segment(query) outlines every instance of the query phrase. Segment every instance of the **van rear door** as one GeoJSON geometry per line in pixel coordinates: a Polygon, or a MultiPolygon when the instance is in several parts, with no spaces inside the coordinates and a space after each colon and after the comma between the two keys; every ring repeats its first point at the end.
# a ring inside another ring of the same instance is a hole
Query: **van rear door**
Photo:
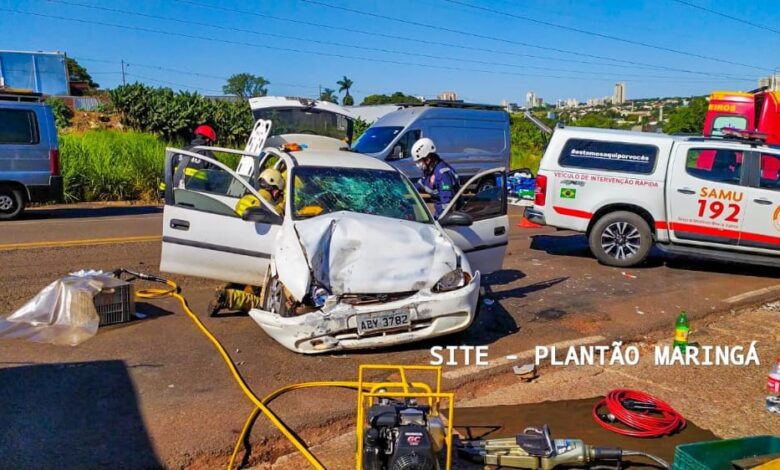
{"type": "Polygon", "coordinates": [[[51,138],[56,139],[56,135],[51,135],[53,125],[47,121],[44,107],[38,104],[12,103],[0,103],[0,170],[0,180],[15,181],[27,186],[48,186],[51,172],[50,163],[51,138]]]}

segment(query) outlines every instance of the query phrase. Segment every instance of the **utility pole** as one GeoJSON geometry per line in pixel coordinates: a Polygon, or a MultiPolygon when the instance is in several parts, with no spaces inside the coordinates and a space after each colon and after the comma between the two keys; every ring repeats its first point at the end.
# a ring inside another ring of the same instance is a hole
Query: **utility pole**
{"type": "Polygon", "coordinates": [[[123,85],[127,85],[126,84],[125,63],[123,59],[121,61],[121,69],[123,85]]]}

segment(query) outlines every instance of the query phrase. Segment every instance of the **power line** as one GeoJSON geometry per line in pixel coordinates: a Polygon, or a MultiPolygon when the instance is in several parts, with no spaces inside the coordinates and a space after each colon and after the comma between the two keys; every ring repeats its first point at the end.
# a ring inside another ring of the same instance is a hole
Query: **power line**
{"type": "Polygon", "coordinates": [[[611,40],[652,49],[683,55],[700,59],[740,66],[760,70],[766,70],[765,68],[724,59],[658,45],[611,35],[550,22],[522,15],[507,12],[487,7],[472,4],[459,0],[442,0],[449,3],[468,7],[474,9],[542,25],[559,29],[611,40]]]}
{"type": "MultiPolygon", "coordinates": [[[[411,20],[383,15],[375,13],[331,4],[316,0],[302,0],[305,2],[330,8],[354,13],[366,16],[374,17],[401,23],[408,24],[435,30],[440,30],[456,34],[509,43],[570,54],[578,55],[605,60],[609,60],[638,65],[647,65],[632,61],[617,59],[585,53],[536,45],[528,43],[463,31],[445,27],[432,25],[411,20]]],[[[734,63],[736,65],[744,66],[761,70],[766,69],[750,65],[734,63]]],[[[721,62],[730,63],[722,60],[701,56],[710,60],[717,60],[721,62]]],[[[669,49],[672,53],[677,51],[669,49]]]]}
{"type": "Polygon", "coordinates": [[[780,35],[780,30],[776,29],[727,14],[716,10],[699,5],[683,0],[671,0],[678,3],[716,15],[744,24],[760,29],[772,32],[780,35]]]}
{"type": "MultiPolygon", "coordinates": [[[[230,77],[206,74],[198,72],[155,65],[130,62],[125,61],[125,65],[140,68],[170,72],[190,76],[194,76],[225,81],[230,77]]],[[[286,87],[302,88],[314,90],[320,90],[322,86],[316,85],[311,85],[283,82],[278,82],[274,80],[270,80],[270,85],[286,87]]],[[[82,62],[92,62],[118,64],[120,61],[86,57],[82,56],[78,56],[73,58],[82,62]]],[[[147,79],[153,81],[171,84],[175,86],[183,86],[188,88],[199,89],[195,86],[172,82],[165,82],[161,80],[130,73],[125,73],[128,75],[133,75],[139,78],[147,79]]],[[[365,94],[378,94],[381,92],[362,89],[351,88],[352,91],[365,94]]],[[[410,93],[413,95],[430,95],[433,93],[410,93]]],[[[212,89],[200,89],[212,92],[217,91],[212,89]]],[[[122,72],[108,72],[106,73],[119,74],[122,72]]]]}
{"type": "Polygon", "coordinates": [[[135,73],[125,72],[126,76],[130,77],[134,77],[140,79],[179,87],[212,93],[217,93],[221,94],[223,90],[217,90],[197,87],[190,85],[173,82],[168,81],[136,74],[135,73]]]}
{"type": "MultiPolygon", "coordinates": [[[[286,47],[272,46],[265,44],[259,44],[170,31],[138,26],[133,26],[79,18],[74,18],[6,8],[0,8],[0,11],[4,11],[27,15],[93,25],[97,25],[121,29],[151,33],[226,44],[304,54],[314,55],[318,57],[330,57],[379,63],[463,72],[475,72],[493,75],[501,75],[572,80],[583,79],[582,75],[572,76],[533,74],[491,70],[447,66],[424,63],[409,62],[371,57],[356,56],[286,47]]],[[[593,80],[613,81],[613,78],[589,77],[593,80]]],[[[624,81],[631,82],[651,81],[653,80],[631,79],[624,81]]]]}
{"type": "MultiPolygon", "coordinates": [[[[288,18],[246,10],[208,4],[191,0],[175,0],[176,2],[207,8],[280,21],[298,25],[305,25],[337,31],[342,31],[376,37],[385,38],[423,44],[447,47],[473,51],[512,56],[533,58],[543,60],[556,61],[621,68],[652,69],[684,72],[693,74],[728,76],[723,74],[712,74],[707,72],[679,69],[649,64],[643,65],[639,63],[629,61],[625,64],[587,61],[570,58],[563,58],[505,51],[494,49],[442,42],[425,39],[401,36],[340,26],[336,26],[297,19],[288,18]]],[[[546,50],[557,50],[539,46],[546,50]]],[[[611,61],[619,59],[604,58],[611,61]]]]}
{"type": "MultiPolygon", "coordinates": [[[[46,0],[52,3],[56,3],[103,11],[173,22],[189,25],[250,34],[265,37],[272,37],[340,47],[345,47],[368,51],[403,55],[438,60],[446,60],[475,63],[481,65],[498,66],[521,69],[533,69],[557,72],[603,76],[603,72],[598,72],[579,70],[565,69],[528,65],[524,65],[478,60],[449,56],[440,56],[403,50],[370,47],[346,43],[318,40],[278,34],[265,31],[259,32],[254,30],[220,25],[177,18],[150,14],[107,7],[79,3],[66,0],[46,0]]],[[[667,76],[654,76],[643,74],[630,74],[622,73],[621,77],[637,77],[645,79],[656,78],[665,80],[679,78],[667,76]]],[[[731,80],[744,80],[731,76],[723,76],[731,80]]]]}

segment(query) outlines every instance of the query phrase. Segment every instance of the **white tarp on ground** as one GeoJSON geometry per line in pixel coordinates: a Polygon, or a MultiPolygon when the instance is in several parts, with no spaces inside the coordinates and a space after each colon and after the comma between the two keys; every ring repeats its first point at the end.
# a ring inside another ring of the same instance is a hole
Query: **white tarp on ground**
{"type": "Polygon", "coordinates": [[[51,283],[23,306],[5,319],[0,319],[0,338],[21,338],[36,342],[75,346],[95,335],[99,325],[100,320],[94,304],[94,298],[101,290],[105,282],[113,278],[108,274],[97,271],[81,271],[66,276],[51,283]]]}
{"type": "MultiPolygon", "coordinates": [[[[410,292],[433,287],[440,278],[457,267],[457,256],[452,244],[434,225],[350,212],[337,212],[331,214],[296,222],[295,226],[315,279],[336,296],[347,293],[365,294],[410,292]]],[[[285,281],[280,272],[280,281],[285,281]]]]}

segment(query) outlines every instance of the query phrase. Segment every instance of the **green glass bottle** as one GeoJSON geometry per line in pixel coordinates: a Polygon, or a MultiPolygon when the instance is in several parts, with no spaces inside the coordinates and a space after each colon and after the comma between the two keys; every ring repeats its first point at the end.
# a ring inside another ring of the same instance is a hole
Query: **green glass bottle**
{"type": "Polygon", "coordinates": [[[681,311],[675,322],[675,326],[674,347],[679,349],[685,353],[688,343],[688,337],[690,328],[688,319],[687,315],[685,311],[681,311]]]}

